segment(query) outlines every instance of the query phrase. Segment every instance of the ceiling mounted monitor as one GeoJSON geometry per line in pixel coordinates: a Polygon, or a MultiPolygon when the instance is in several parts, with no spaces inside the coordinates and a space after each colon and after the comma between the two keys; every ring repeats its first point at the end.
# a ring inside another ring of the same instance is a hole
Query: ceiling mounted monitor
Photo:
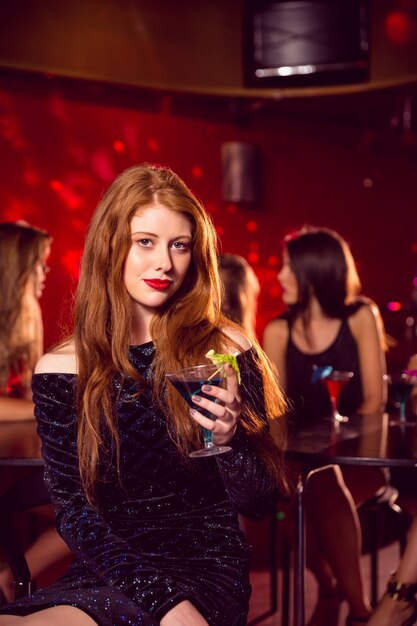
{"type": "Polygon", "coordinates": [[[340,84],[366,81],[369,77],[369,0],[253,0],[249,4],[246,17],[245,60],[246,84],[253,87],[281,87],[340,84]]]}

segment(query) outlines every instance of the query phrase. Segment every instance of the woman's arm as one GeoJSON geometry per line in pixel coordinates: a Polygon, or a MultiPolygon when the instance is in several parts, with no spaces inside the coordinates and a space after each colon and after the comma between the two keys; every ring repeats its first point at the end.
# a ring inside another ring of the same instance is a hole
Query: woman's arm
{"type": "Polygon", "coordinates": [[[42,441],[42,452],[45,462],[45,480],[55,507],[57,529],[71,550],[81,562],[108,585],[123,592],[158,621],[174,606],[187,599],[174,580],[158,568],[152,560],[144,557],[134,549],[124,537],[118,535],[111,526],[111,520],[105,519],[97,508],[87,502],[80,478],[77,451],[76,416],[74,402],[74,375],[44,373],[34,375],[33,388],[38,432],[42,441]]]}
{"type": "Polygon", "coordinates": [[[380,333],[383,327],[379,309],[373,302],[363,306],[353,315],[349,319],[349,325],[358,348],[363,394],[363,401],[358,410],[359,413],[368,414],[384,410],[387,399],[387,384],[383,377],[386,372],[386,362],[384,352],[382,348],[383,340],[380,333]]]}
{"type": "Polygon", "coordinates": [[[227,492],[230,499],[241,513],[255,519],[264,517],[285,489],[271,474],[264,462],[260,453],[262,448],[276,455],[277,463],[282,452],[278,449],[269,432],[269,425],[265,408],[262,375],[254,356],[254,350],[252,349],[239,355],[238,360],[241,376],[240,394],[242,402],[242,413],[239,419],[235,435],[229,442],[232,451],[215,457],[227,492]],[[256,415],[263,425],[256,433],[249,433],[243,426],[241,422],[245,420],[245,414],[249,411],[256,415]]]}
{"type": "Polygon", "coordinates": [[[278,319],[276,320],[272,320],[265,328],[263,339],[263,349],[278,371],[279,382],[282,388],[286,389],[286,355],[289,332],[287,320],[278,319]]]}
{"type": "Polygon", "coordinates": [[[34,420],[34,404],[31,400],[16,398],[12,398],[0,396],[0,421],[15,421],[34,420]]]}

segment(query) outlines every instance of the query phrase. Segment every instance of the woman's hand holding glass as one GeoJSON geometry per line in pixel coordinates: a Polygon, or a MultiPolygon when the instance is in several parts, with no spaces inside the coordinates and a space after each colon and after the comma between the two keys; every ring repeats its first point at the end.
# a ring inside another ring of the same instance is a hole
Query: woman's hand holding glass
{"type": "Polygon", "coordinates": [[[202,389],[205,395],[214,397],[212,400],[195,395],[192,400],[195,408],[190,410],[190,414],[193,419],[204,428],[212,432],[215,445],[224,445],[230,442],[236,431],[237,423],[241,413],[241,400],[238,381],[236,373],[230,364],[225,364],[226,382],[225,388],[208,385],[204,385],[202,389]],[[214,421],[199,412],[199,408],[205,409],[215,417],[214,421]]]}

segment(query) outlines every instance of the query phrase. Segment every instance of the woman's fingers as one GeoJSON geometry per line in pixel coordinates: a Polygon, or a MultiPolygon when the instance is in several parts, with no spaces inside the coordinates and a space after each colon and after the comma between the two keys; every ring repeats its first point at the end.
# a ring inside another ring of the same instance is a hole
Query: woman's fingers
{"type": "Polygon", "coordinates": [[[234,434],[241,411],[241,403],[238,383],[236,374],[231,365],[227,364],[225,367],[226,375],[226,388],[222,388],[209,385],[203,385],[202,392],[211,398],[196,395],[192,398],[196,408],[190,410],[191,416],[203,427],[213,432],[216,443],[224,443],[231,439],[234,434]],[[212,419],[203,414],[205,410],[212,415],[212,419]]]}
{"type": "Polygon", "coordinates": [[[225,366],[226,378],[226,387],[228,391],[232,393],[233,397],[240,403],[240,393],[238,379],[237,375],[231,364],[227,363],[225,366]]]}

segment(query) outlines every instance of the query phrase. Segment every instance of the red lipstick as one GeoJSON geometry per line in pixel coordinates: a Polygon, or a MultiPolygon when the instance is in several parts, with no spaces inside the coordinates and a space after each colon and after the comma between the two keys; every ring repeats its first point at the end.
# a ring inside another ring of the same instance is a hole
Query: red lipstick
{"type": "Polygon", "coordinates": [[[161,291],[168,289],[171,284],[172,281],[168,280],[154,279],[144,279],[144,282],[149,286],[154,289],[161,291]]]}

